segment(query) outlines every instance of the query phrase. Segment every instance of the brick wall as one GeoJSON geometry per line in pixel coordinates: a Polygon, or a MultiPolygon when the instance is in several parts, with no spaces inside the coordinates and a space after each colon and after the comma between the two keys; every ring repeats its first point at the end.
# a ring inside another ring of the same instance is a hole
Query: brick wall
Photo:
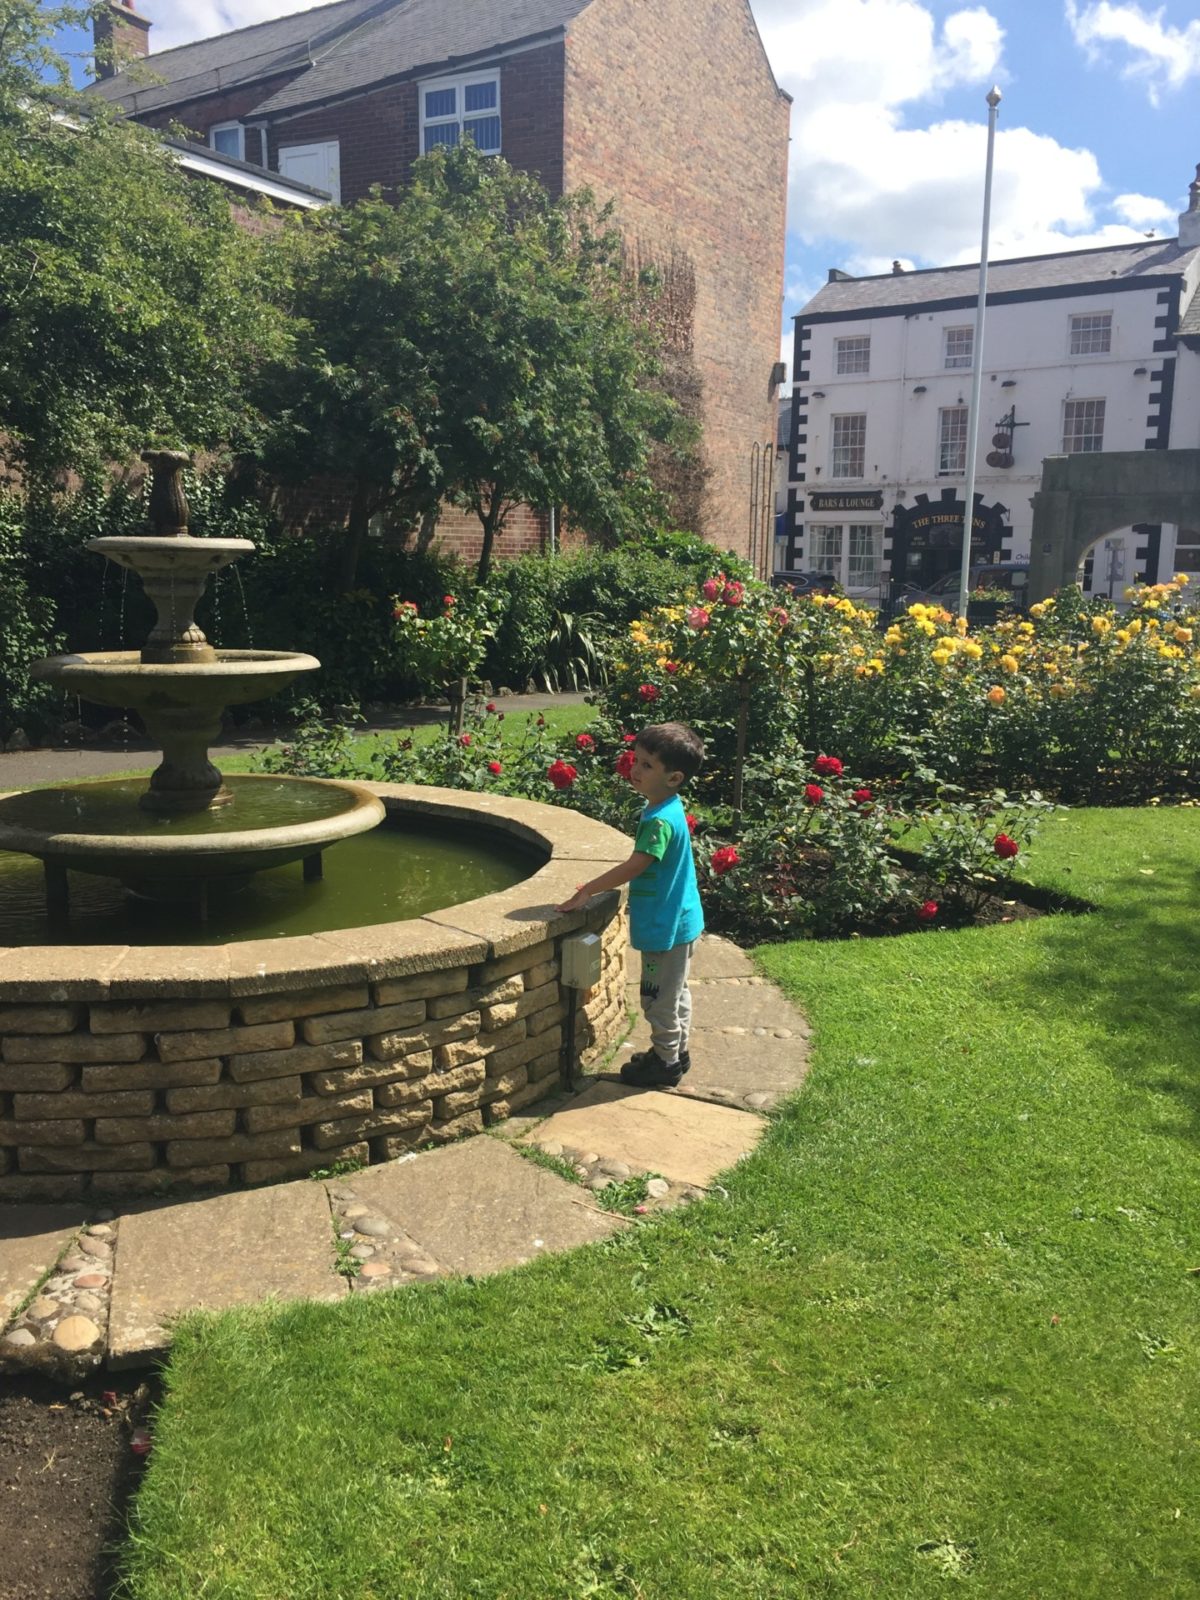
{"type": "Polygon", "coordinates": [[[571,23],[567,39],[564,179],[568,190],[588,183],[600,199],[616,198],[619,222],[645,255],[687,255],[696,272],[695,357],[702,383],[706,462],[711,471],[700,531],[716,543],[744,550],[747,544],[751,446],[775,438],[775,394],[769,387],[771,367],[779,359],[786,211],[789,102],[775,87],[746,0],[598,0],[571,23]]]}
{"type": "MultiPolygon", "coordinates": [[[[340,1160],[388,1160],[412,1148],[482,1131],[556,1088],[567,1007],[556,941],[551,939],[484,963],[455,965],[453,944],[441,969],[381,981],[304,987],[237,1000],[141,999],[0,1003],[0,1200],[73,1199],[100,1193],[157,1193],[177,1186],[211,1188],[297,1177],[340,1160]]],[[[604,927],[602,980],[584,996],[574,1026],[576,1056],[587,1066],[624,1029],[626,921],[622,911],[604,927]]]]}
{"type": "MultiPolygon", "coordinates": [[[[209,131],[216,124],[253,118],[257,106],[298,75],[294,71],[256,83],[140,116],[138,120],[148,126],[166,129],[174,124],[181,124],[197,143],[207,144],[209,131]]],[[[264,165],[259,134],[256,129],[247,129],[245,136],[246,160],[260,165],[264,165]]],[[[153,54],[149,59],[149,68],[153,69],[153,54]]]]}

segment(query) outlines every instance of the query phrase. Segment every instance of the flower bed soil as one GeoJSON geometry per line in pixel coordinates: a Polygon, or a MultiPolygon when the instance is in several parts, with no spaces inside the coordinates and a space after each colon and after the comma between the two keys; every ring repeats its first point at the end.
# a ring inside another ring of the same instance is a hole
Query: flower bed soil
{"type": "Polygon", "coordinates": [[[112,1548],[122,1534],[126,1509],[141,1473],[142,1459],[131,1446],[134,1428],[143,1422],[153,1396],[146,1382],[107,1375],[68,1393],[60,1386],[40,1380],[9,1380],[0,1394],[0,1600],[107,1600],[115,1585],[112,1548]]]}

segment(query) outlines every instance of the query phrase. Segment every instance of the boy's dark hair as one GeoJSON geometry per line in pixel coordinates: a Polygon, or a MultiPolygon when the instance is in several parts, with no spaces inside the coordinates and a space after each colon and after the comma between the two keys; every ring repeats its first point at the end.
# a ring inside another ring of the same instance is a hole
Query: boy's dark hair
{"type": "Polygon", "coordinates": [[[645,726],[637,735],[636,743],[662,762],[667,771],[681,771],[687,779],[694,778],[699,771],[705,756],[705,747],[698,735],[689,726],[676,722],[645,726]]]}

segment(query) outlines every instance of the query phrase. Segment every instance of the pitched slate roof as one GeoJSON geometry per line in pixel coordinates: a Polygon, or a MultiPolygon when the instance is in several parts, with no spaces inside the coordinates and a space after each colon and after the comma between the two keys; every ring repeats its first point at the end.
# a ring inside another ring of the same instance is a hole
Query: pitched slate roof
{"type": "Polygon", "coordinates": [[[299,75],[262,100],[247,116],[261,118],[352,95],[376,84],[487,54],[507,44],[562,30],[591,0],[340,0],[336,3],[153,54],[89,88],[135,115],[294,71],[299,75]]]}
{"type": "MultiPolygon", "coordinates": [[[[989,262],[988,299],[1012,293],[1033,294],[1133,279],[1182,276],[1198,254],[1197,248],[1183,248],[1172,239],[989,262]]],[[[975,300],[978,290],[979,266],[974,264],[860,278],[837,279],[825,285],[798,315],[803,320],[817,315],[826,320],[839,316],[901,310],[912,306],[975,300]]]]}

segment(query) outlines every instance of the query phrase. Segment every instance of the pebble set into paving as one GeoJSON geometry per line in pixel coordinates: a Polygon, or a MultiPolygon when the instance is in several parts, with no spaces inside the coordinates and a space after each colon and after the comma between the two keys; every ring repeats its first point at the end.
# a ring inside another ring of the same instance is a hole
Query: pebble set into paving
{"type": "MultiPolygon", "coordinates": [[[[350,1294],[414,1286],[448,1275],[481,1275],[608,1236],[642,1222],[604,1208],[604,1189],[648,1173],[646,1214],[703,1197],[721,1173],[753,1149],[765,1126],[763,1114],[801,1085],[808,1060],[806,1021],[733,945],[706,937],[693,970],[692,1069],[677,1092],[631,1091],[615,1078],[620,1059],[649,1040],[640,1020],[608,1073],[504,1123],[503,1136],[476,1137],[352,1173],[169,1202],[141,1201],[120,1215],[86,1206],[16,1205],[0,1209],[0,1371],[49,1373],[72,1383],[103,1362],[115,1369],[148,1365],[166,1352],[172,1322],[187,1310],[255,1304],[266,1298],[336,1300],[350,1294]],[[521,1145],[536,1147],[549,1161],[528,1160],[521,1145]]],[[[629,997],[636,1006],[638,966],[631,952],[629,997]]]]}

